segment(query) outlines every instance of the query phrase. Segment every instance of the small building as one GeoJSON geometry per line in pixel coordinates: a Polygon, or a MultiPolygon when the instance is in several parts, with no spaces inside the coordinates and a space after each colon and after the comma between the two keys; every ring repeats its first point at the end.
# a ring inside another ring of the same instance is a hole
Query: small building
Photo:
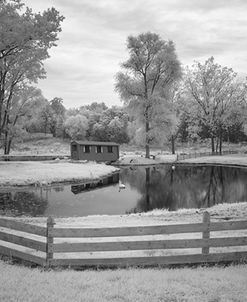
{"type": "Polygon", "coordinates": [[[111,142],[106,142],[86,141],[72,141],[71,144],[71,159],[76,160],[85,160],[92,161],[107,162],[111,162],[116,161],[119,157],[119,145],[115,143],[111,142]]]}

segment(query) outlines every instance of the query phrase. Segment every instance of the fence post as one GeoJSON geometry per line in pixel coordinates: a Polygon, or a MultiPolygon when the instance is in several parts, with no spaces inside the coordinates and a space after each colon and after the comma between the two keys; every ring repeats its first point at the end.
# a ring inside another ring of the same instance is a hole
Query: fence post
{"type": "Polygon", "coordinates": [[[210,230],[210,215],[206,210],[203,214],[203,223],[204,229],[202,235],[202,239],[206,239],[204,241],[204,246],[202,248],[202,254],[209,254],[209,246],[210,230]]]}
{"type": "Polygon", "coordinates": [[[46,268],[48,268],[50,267],[50,263],[53,258],[53,241],[54,243],[53,236],[53,229],[55,224],[54,217],[53,219],[50,215],[47,220],[47,225],[46,242],[46,268]]]}

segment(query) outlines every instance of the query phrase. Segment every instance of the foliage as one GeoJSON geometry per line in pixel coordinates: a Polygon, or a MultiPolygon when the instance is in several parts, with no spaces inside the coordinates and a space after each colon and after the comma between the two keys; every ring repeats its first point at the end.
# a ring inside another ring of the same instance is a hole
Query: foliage
{"type": "Polygon", "coordinates": [[[64,18],[53,8],[47,10],[42,13],[35,14],[19,0],[3,0],[0,4],[0,134],[4,139],[5,153],[9,153],[11,141],[11,137],[9,137],[9,125],[15,123],[11,118],[11,110],[15,110],[16,103],[20,102],[23,97],[22,91],[31,89],[30,84],[45,76],[45,71],[43,67],[43,61],[49,57],[48,51],[51,47],[56,46],[57,35],[61,30],[60,25],[64,18]]]}
{"type": "Polygon", "coordinates": [[[212,56],[203,64],[196,62],[191,69],[187,69],[185,80],[185,84],[187,89],[188,97],[190,101],[189,108],[191,118],[190,123],[190,128],[193,132],[200,133],[200,136],[210,137],[212,142],[212,152],[216,151],[214,143],[216,137],[219,141],[220,145],[219,147],[221,151],[223,132],[231,124],[232,118],[239,109],[245,103],[246,97],[246,84],[237,81],[237,74],[231,69],[220,65],[214,62],[214,58],[212,56]]]}
{"type": "Polygon", "coordinates": [[[73,139],[84,139],[86,135],[86,132],[88,128],[88,121],[86,117],[82,115],[78,114],[74,116],[70,116],[65,122],[65,130],[68,135],[73,139]]]}
{"type": "Polygon", "coordinates": [[[163,140],[163,137],[157,137],[157,133],[163,133],[170,121],[167,112],[167,108],[166,89],[177,79],[181,76],[181,72],[180,63],[177,58],[175,51],[175,47],[172,41],[164,41],[157,34],[148,32],[138,35],[137,37],[129,36],[127,40],[127,48],[129,52],[129,59],[121,65],[125,72],[119,72],[116,76],[116,90],[120,95],[121,99],[128,105],[135,114],[139,122],[140,126],[145,134],[146,157],[149,157],[149,146],[157,140],[163,140]]]}

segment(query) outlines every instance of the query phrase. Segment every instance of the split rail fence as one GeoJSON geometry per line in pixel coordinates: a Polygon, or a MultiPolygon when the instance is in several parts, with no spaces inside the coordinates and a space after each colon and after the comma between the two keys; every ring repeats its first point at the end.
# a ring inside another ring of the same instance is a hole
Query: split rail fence
{"type": "Polygon", "coordinates": [[[196,223],[145,226],[94,228],[77,227],[69,228],[56,226],[53,218],[48,217],[46,227],[28,224],[5,218],[0,218],[0,254],[29,261],[46,267],[63,266],[107,266],[143,266],[177,264],[188,264],[236,261],[247,261],[247,220],[216,222],[210,222],[210,216],[208,212],[204,212],[202,222],[196,223]],[[223,233],[220,237],[210,238],[216,232],[223,233]],[[236,235],[229,235],[231,231],[236,231],[236,235]],[[219,248],[218,252],[210,251],[219,248]],[[223,234],[226,230],[228,235],[223,234]],[[231,251],[234,246],[235,250],[231,251]],[[176,236],[180,236],[179,240],[176,236]]]}

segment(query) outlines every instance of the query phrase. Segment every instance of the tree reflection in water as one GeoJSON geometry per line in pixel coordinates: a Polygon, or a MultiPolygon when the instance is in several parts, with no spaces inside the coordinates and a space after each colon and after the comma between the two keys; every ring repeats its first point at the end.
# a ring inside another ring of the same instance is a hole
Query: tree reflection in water
{"type": "Polygon", "coordinates": [[[123,181],[139,191],[142,195],[138,201],[136,207],[127,212],[143,212],[151,210],[164,208],[170,210],[176,210],[180,208],[196,208],[209,207],[218,203],[227,203],[247,200],[247,191],[246,184],[247,170],[243,169],[233,168],[218,166],[181,166],[177,165],[174,170],[169,166],[124,169],[121,174],[123,181]]]}
{"type": "Polygon", "coordinates": [[[33,192],[19,191],[21,192],[0,192],[0,214],[7,215],[16,216],[20,215],[37,216],[42,216],[44,213],[48,204],[47,199],[40,194],[33,192]]]}

